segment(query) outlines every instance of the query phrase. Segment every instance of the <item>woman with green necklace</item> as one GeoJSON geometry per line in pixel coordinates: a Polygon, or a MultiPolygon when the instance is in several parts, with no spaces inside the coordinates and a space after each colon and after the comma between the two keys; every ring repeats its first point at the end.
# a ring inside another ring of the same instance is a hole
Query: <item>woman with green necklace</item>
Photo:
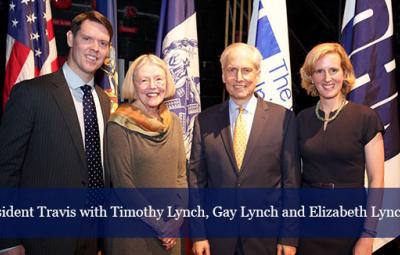
{"type": "MultiPolygon", "coordinates": [[[[336,43],[323,43],[316,46],[309,52],[301,69],[302,86],[310,96],[318,96],[319,100],[316,106],[304,110],[298,114],[298,132],[299,146],[303,164],[302,178],[304,187],[319,188],[364,188],[364,177],[366,168],[369,188],[382,188],[384,180],[384,148],[382,135],[384,131],[383,126],[375,111],[366,106],[353,103],[346,100],[346,96],[350,91],[355,81],[354,71],[350,60],[342,46],[336,43]]],[[[299,254],[303,255],[314,254],[335,255],[352,254],[372,254],[373,238],[376,234],[375,229],[364,221],[364,228],[361,238],[302,238],[299,247],[299,254]]]]}

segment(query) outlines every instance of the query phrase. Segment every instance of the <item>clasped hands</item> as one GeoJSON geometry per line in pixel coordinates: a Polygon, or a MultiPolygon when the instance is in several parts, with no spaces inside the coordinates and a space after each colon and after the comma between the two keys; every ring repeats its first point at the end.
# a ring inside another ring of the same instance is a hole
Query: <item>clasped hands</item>
{"type": "Polygon", "coordinates": [[[170,250],[175,246],[177,242],[177,238],[179,237],[179,231],[181,226],[183,222],[183,218],[178,218],[180,219],[171,219],[165,222],[164,223],[160,232],[161,232],[158,238],[161,242],[165,250],[170,250]]]}

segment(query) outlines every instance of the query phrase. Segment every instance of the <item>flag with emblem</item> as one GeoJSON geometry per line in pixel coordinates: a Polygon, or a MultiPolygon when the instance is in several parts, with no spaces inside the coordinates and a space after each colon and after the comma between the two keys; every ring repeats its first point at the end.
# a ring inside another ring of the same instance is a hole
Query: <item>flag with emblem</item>
{"type": "Polygon", "coordinates": [[[8,30],[6,42],[6,64],[5,79],[3,95],[3,111],[4,109],[12,88],[16,83],[42,75],[54,72],[58,69],[58,65],[56,45],[52,21],[52,17],[50,4],[50,0],[9,0],[8,30]]]}
{"type": "Polygon", "coordinates": [[[200,83],[199,70],[198,47],[196,18],[196,14],[194,0],[162,0],[159,26],[158,30],[156,52],[167,64],[175,82],[176,88],[176,93],[174,97],[166,102],[169,109],[177,114],[181,122],[183,128],[186,153],[188,159],[190,154],[193,127],[195,118],[201,110],[200,103],[200,83]]]}
{"type": "Polygon", "coordinates": [[[287,20],[286,7],[286,1],[278,0],[254,0],[253,5],[253,11],[249,31],[248,43],[257,47],[260,51],[263,58],[261,66],[261,73],[260,81],[257,85],[256,90],[257,94],[265,100],[279,104],[289,109],[292,109],[292,92],[289,49],[287,20]]]}
{"type": "Polygon", "coordinates": [[[95,5],[96,10],[98,11],[108,18],[112,25],[114,33],[112,38],[110,52],[103,65],[96,73],[96,81],[104,90],[109,97],[111,101],[111,111],[114,112],[118,106],[118,67],[117,63],[118,57],[118,50],[117,44],[118,40],[117,11],[117,1],[112,1],[96,0],[95,5]]]}
{"type": "MultiPolygon", "coordinates": [[[[400,146],[398,102],[398,93],[396,85],[395,72],[396,66],[393,51],[393,17],[391,1],[387,0],[378,1],[374,0],[347,0],[343,20],[341,41],[349,56],[354,67],[356,78],[356,83],[352,91],[349,95],[349,99],[358,103],[365,104],[376,110],[385,127],[384,141],[385,157],[385,187],[400,188],[400,146]]],[[[378,236],[380,232],[387,236],[389,232],[393,236],[400,235],[400,223],[394,224],[383,220],[378,223],[378,236]]],[[[400,200],[391,198],[384,196],[383,206],[386,208],[400,208],[400,200]]],[[[389,239],[380,238],[375,240],[374,247],[376,249],[385,244],[389,239]]]]}

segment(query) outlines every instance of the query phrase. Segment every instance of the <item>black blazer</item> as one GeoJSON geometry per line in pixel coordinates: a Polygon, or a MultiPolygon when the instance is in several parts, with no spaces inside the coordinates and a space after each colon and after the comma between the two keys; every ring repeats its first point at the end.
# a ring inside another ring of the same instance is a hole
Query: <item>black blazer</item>
{"type": "MultiPolygon", "coordinates": [[[[60,71],[34,79],[24,81],[14,86],[0,125],[0,187],[78,188],[87,186],[88,178],[83,141],[78,119],[71,94],[62,71],[60,71]]],[[[93,240],[87,244],[82,244],[80,240],[71,238],[67,240],[55,240],[43,239],[39,241],[23,240],[22,244],[26,247],[27,254],[75,254],[79,246],[96,245],[93,240]]],[[[110,112],[110,101],[102,89],[96,86],[96,90],[98,95],[105,124],[107,122],[110,112]]],[[[9,242],[0,243],[0,249],[22,243],[15,240],[9,240],[9,242]]],[[[91,253],[78,253],[81,254],[95,254],[91,253]]]]}
{"type": "MultiPolygon", "coordinates": [[[[229,106],[228,101],[213,107],[199,114],[195,122],[189,172],[189,184],[191,188],[272,188],[300,188],[300,164],[297,144],[295,116],[292,112],[278,105],[258,99],[256,110],[242,166],[239,172],[234,155],[229,115],[229,106]]],[[[267,239],[255,238],[242,238],[242,245],[246,254],[275,254],[278,238],[267,239]]],[[[210,239],[211,254],[233,254],[237,243],[237,239],[210,239]]],[[[297,246],[297,239],[282,238],[279,242],[288,245],[297,246]]],[[[289,228],[292,223],[283,223],[289,228]]]]}

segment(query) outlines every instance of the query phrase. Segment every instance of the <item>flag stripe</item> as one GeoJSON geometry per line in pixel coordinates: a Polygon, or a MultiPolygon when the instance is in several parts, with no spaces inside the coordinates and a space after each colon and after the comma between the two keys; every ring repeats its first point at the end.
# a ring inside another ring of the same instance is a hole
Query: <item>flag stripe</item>
{"type": "Polygon", "coordinates": [[[12,88],[14,84],[26,79],[30,79],[40,75],[56,71],[58,67],[56,47],[49,0],[44,1],[28,1],[24,2],[18,1],[10,1],[9,6],[8,31],[6,49],[6,68],[3,96],[3,109],[4,109],[12,88]]]}
{"type": "MultiPolygon", "coordinates": [[[[174,13],[174,15],[167,15],[167,21],[165,24],[166,26],[164,31],[169,31],[171,30],[182,23],[189,17],[193,15],[195,11],[194,1],[187,1],[183,5],[181,0],[169,0],[171,1],[167,1],[167,13],[174,13]]],[[[164,36],[166,35],[165,33],[164,36]]]]}
{"type": "Polygon", "coordinates": [[[50,20],[47,22],[47,26],[48,36],[49,41],[54,39],[55,37],[55,35],[53,29],[53,22],[54,21],[50,20]]]}
{"type": "Polygon", "coordinates": [[[263,57],[261,68],[260,82],[257,84],[256,91],[261,98],[281,105],[292,110],[292,91],[289,47],[286,9],[286,5],[285,1],[277,0],[254,0],[248,40],[248,43],[257,47],[260,51],[263,57]]]}
{"type": "MultiPolygon", "coordinates": [[[[357,80],[356,85],[348,96],[350,100],[367,105],[374,109],[378,114],[385,127],[384,141],[385,159],[385,180],[384,178],[385,187],[400,187],[400,143],[398,105],[398,95],[394,71],[396,67],[393,52],[393,19],[391,1],[389,0],[380,1],[370,0],[347,0],[344,14],[341,40],[353,64],[357,80]]],[[[394,224],[383,219],[378,223],[378,233],[384,232],[386,236],[387,234],[395,236],[400,235],[400,224],[394,224]]],[[[392,201],[384,195],[383,204],[383,208],[399,208],[400,201],[392,201]]],[[[376,239],[374,245],[375,250],[383,245],[391,239],[376,239]]]]}
{"type": "Polygon", "coordinates": [[[262,5],[262,1],[259,4],[259,13],[260,11],[257,27],[256,44],[255,44],[258,49],[259,49],[263,56],[263,59],[265,59],[279,53],[281,51],[277,41],[275,37],[269,20],[267,15],[263,16],[261,13],[264,9],[262,5]]]}
{"type": "Polygon", "coordinates": [[[9,89],[9,93],[11,90],[12,85],[16,83],[23,67],[28,59],[28,55],[30,54],[31,50],[24,45],[17,41],[16,40],[11,48],[10,55],[10,59],[11,57],[12,61],[8,61],[6,65],[5,80],[5,89],[9,89]]]}
{"type": "Polygon", "coordinates": [[[10,59],[11,52],[13,48],[12,46],[13,46],[15,40],[11,36],[7,35],[6,40],[6,63],[5,61],[6,65],[9,61],[9,57],[10,59]]]}

